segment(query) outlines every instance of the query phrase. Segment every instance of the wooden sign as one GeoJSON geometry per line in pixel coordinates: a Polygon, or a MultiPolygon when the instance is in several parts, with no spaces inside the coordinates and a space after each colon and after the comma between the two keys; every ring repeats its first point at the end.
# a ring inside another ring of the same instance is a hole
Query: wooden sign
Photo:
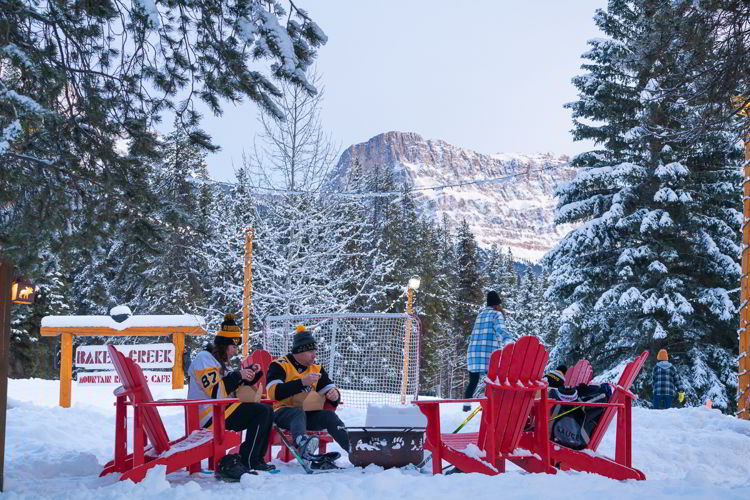
{"type": "MultiPolygon", "coordinates": [[[[143,368],[172,368],[175,361],[175,346],[170,343],[162,343],[158,344],[147,344],[117,345],[117,350],[137,363],[143,368]]],[[[109,369],[113,368],[105,345],[93,345],[91,346],[79,346],[76,350],[74,361],[76,367],[87,369],[109,369]]]]}

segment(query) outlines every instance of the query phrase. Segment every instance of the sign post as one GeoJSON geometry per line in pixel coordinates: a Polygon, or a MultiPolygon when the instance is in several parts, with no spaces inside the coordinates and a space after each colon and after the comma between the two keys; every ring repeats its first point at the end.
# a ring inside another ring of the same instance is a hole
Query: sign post
{"type": "Polygon", "coordinates": [[[0,261],[0,492],[3,492],[4,476],[4,455],[6,424],[7,392],[7,387],[9,356],[10,328],[10,311],[11,303],[10,299],[12,272],[13,268],[7,261],[0,261]]]}

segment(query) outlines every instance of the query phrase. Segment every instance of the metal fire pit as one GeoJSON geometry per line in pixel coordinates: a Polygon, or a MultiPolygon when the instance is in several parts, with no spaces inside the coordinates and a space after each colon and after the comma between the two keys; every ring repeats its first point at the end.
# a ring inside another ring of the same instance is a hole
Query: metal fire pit
{"type": "Polygon", "coordinates": [[[347,427],[350,443],[349,460],[353,465],[363,467],[373,464],[386,468],[395,467],[401,467],[411,464],[417,465],[422,462],[424,455],[423,445],[424,435],[424,428],[404,427],[347,427]]]}

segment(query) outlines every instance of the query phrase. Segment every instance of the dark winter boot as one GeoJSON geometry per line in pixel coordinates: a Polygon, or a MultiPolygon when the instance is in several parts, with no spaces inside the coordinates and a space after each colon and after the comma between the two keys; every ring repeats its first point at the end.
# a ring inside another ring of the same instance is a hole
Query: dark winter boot
{"type": "Polygon", "coordinates": [[[277,470],[274,465],[266,463],[261,460],[257,461],[250,462],[250,469],[256,471],[265,472],[269,472],[277,470]]]}
{"type": "Polygon", "coordinates": [[[325,459],[310,462],[310,470],[333,470],[342,468],[336,465],[334,461],[325,459]]]}
{"type": "Polygon", "coordinates": [[[255,472],[250,470],[243,464],[239,454],[228,454],[221,458],[215,472],[216,478],[228,482],[239,482],[242,475],[245,474],[258,474],[255,472]]]}

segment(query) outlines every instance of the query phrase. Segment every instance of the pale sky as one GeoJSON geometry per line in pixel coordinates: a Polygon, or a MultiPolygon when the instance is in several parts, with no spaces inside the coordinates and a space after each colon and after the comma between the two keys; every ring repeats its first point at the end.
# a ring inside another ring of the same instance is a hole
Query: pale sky
{"type": "MultiPolygon", "coordinates": [[[[462,2],[454,0],[298,0],[294,3],[307,11],[328,36],[328,43],[319,50],[317,67],[326,91],[321,114],[324,128],[342,149],[388,131],[416,132],[427,139],[438,139],[485,154],[502,152],[576,154],[591,148],[592,143],[574,143],[570,134],[572,123],[569,110],[561,106],[577,97],[570,78],[580,73],[581,55],[589,49],[585,41],[601,36],[592,19],[596,8],[606,8],[606,0],[469,0],[462,2]]],[[[222,150],[208,156],[209,174],[219,180],[234,180],[232,163],[240,165],[243,148],[250,153],[257,127],[257,106],[247,103],[240,106],[225,105],[223,117],[206,114],[202,124],[222,150]]]]}

